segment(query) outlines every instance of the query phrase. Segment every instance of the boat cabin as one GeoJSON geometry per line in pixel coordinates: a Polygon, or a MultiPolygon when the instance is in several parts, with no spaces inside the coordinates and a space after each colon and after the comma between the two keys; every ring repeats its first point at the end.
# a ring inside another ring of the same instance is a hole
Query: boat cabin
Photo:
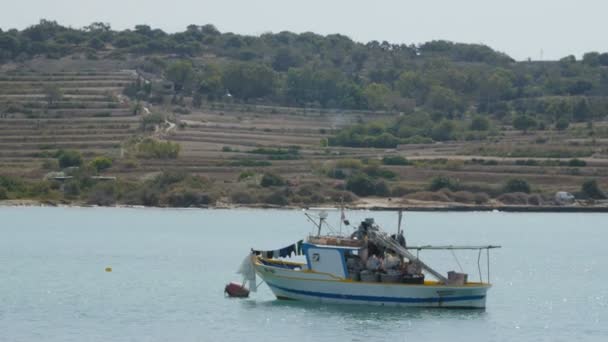
{"type": "Polygon", "coordinates": [[[325,245],[309,243],[304,243],[302,247],[303,253],[306,257],[307,269],[317,272],[330,274],[336,277],[345,278],[349,278],[349,272],[347,266],[347,260],[358,257],[360,252],[363,247],[342,246],[332,245],[325,245]]]}

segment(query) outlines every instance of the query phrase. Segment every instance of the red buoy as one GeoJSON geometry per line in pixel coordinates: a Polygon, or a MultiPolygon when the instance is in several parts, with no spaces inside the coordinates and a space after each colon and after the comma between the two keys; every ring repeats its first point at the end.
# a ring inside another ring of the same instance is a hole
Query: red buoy
{"type": "Polygon", "coordinates": [[[243,285],[240,284],[235,282],[231,282],[225,286],[225,291],[223,291],[229,295],[227,296],[234,297],[245,298],[249,296],[249,290],[243,285]]]}

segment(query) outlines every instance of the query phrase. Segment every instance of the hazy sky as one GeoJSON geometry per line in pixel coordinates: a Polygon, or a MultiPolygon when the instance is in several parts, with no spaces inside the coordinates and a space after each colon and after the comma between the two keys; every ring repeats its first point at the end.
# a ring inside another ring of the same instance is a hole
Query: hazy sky
{"type": "Polygon", "coordinates": [[[222,31],[257,35],[269,31],[276,32],[286,30],[297,32],[311,31],[322,34],[342,33],[357,41],[384,40],[394,43],[419,43],[435,39],[444,39],[461,42],[486,44],[519,60],[529,58],[540,59],[542,48],[545,59],[557,59],[570,54],[579,56],[588,51],[608,52],[607,22],[608,0],[416,0],[375,0],[371,1],[349,0],[226,0],[220,1],[198,0],[143,1],[125,0],[0,0],[0,27],[21,29],[38,22],[42,18],[55,20],[64,25],[81,27],[95,21],[109,22],[115,29],[131,28],[137,24],[145,24],[171,32],[184,30],[187,25],[212,23],[222,31]]]}

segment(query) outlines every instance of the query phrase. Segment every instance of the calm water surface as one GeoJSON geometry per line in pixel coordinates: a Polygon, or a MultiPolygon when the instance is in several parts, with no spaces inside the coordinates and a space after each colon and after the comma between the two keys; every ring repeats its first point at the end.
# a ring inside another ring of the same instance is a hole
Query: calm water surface
{"type": "MultiPolygon", "coordinates": [[[[0,341],[413,341],[467,340],[474,341],[608,341],[608,214],[428,213],[407,213],[405,217],[408,244],[500,244],[504,247],[491,254],[491,276],[494,286],[489,293],[486,311],[403,309],[351,306],[317,306],[275,300],[266,286],[247,300],[228,299],[223,296],[223,287],[228,281],[239,279],[235,272],[250,247],[276,249],[304,237],[312,230],[301,211],[249,210],[186,210],[86,208],[0,208],[0,341]],[[108,265],[114,269],[110,274],[103,271],[108,265]]],[[[371,215],[387,229],[394,229],[396,213],[355,211],[347,213],[352,223],[371,215]]],[[[428,251],[420,255],[443,272],[458,268],[451,254],[428,251]]],[[[478,278],[476,252],[459,252],[458,260],[473,279],[478,278]]],[[[330,213],[330,222],[337,222],[338,213],[330,213]]]]}

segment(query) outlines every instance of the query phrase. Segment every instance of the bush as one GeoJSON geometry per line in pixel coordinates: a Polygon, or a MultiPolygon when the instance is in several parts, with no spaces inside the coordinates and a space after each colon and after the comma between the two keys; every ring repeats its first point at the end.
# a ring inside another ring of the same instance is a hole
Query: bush
{"type": "Polygon", "coordinates": [[[390,196],[390,191],[388,186],[385,181],[380,180],[374,184],[375,194],[377,196],[386,197],[390,196]]]}
{"type": "Polygon", "coordinates": [[[443,176],[439,176],[432,179],[431,183],[429,186],[429,190],[432,191],[437,191],[443,189],[447,189],[453,191],[457,191],[460,187],[459,181],[448,177],[443,176]]]}
{"type": "Polygon", "coordinates": [[[270,173],[265,173],[262,178],[260,184],[262,187],[281,186],[285,185],[285,180],[281,177],[278,175],[270,173]]]}
{"type": "Polygon", "coordinates": [[[384,156],[381,162],[385,165],[409,165],[409,161],[405,158],[401,156],[384,156]]]}
{"type": "Polygon", "coordinates": [[[592,179],[594,180],[588,180],[583,183],[581,189],[583,194],[589,198],[594,199],[606,199],[607,197],[605,193],[600,189],[598,184],[596,180],[592,179]]]}
{"type": "Polygon", "coordinates": [[[347,179],[346,185],[346,189],[354,193],[359,196],[371,196],[375,194],[375,185],[369,176],[361,173],[357,173],[347,179]]]}
{"type": "Polygon", "coordinates": [[[400,185],[396,185],[398,186],[393,187],[391,191],[391,196],[396,197],[402,197],[411,192],[407,187],[400,185]]]}
{"type": "Polygon", "coordinates": [[[103,206],[108,206],[112,205],[116,203],[116,191],[114,183],[97,183],[89,193],[87,201],[88,204],[103,206]]]}
{"type": "Polygon", "coordinates": [[[89,165],[93,168],[98,172],[105,170],[111,167],[112,165],[112,161],[109,157],[99,156],[90,161],[89,165]]]}
{"type": "Polygon", "coordinates": [[[470,129],[476,131],[487,131],[490,127],[490,122],[488,118],[480,116],[477,116],[473,118],[473,119],[470,126],[470,129]]]}
{"type": "Polygon", "coordinates": [[[168,195],[166,200],[169,205],[173,207],[197,207],[209,204],[213,202],[212,197],[207,194],[203,193],[199,193],[191,191],[181,191],[177,192],[173,192],[168,195]]]}
{"type": "Polygon", "coordinates": [[[525,193],[520,192],[516,192],[514,193],[506,193],[498,197],[498,200],[505,204],[510,205],[524,205],[528,204],[528,195],[525,193]]]}
{"type": "Polygon", "coordinates": [[[69,179],[64,185],[64,194],[69,197],[75,197],[79,196],[81,192],[81,188],[80,183],[77,179],[69,179]]]}
{"type": "Polygon", "coordinates": [[[505,184],[503,188],[503,192],[508,193],[520,192],[525,193],[530,193],[530,187],[527,181],[526,181],[522,179],[509,179],[505,184]]]}
{"type": "Polygon", "coordinates": [[[289,202],[287,196],[281,191],[276,191],[269,195],[269,196],[265,197],[264,202],[268,204],[278,205],[283,206],[288,204],[289,202]]]}
{"type": "Polygon", "coordinates": [[[8,193],[6,189],[4,187],[0,186],[0,200],[3,200],[8,199],[8,193]]]}
{"type": "Polygon", "coordinates": [[[568,128],[569,126],[569,120],[566,118],[560,118],[555,124],[555,128],[558,130],[562,131],[568,128]]]}
{"type": "Polygon", "coordinates": [[[489,195],[485,193],[475,193],[474,198],[475,205],[476,204],[482,204],[487,203],[490,199],[489,195]]]}
{"type": "Polygon", "coordinates": [[[243,191],[239,191],[232,193],[230,196],[231,200],[233,203],[242,204],[250,204],[255,202],[256,201],[254,197],[250,193],[243,191]]]}
{"type": "Polygon", "coordinates": [[[61,150],[56,153],[57,158],[60,168],[77,167],[81,166],[83,161],[81,153],[77,151],[69,150],[61,150]]]}
{"type": "Polygon", "coordinates": [[[153,131],[156,127],[157,126],[165,122],[166,118],[166,116],[162,114],[158,113],[151,113],[153,114],[146,115],[142,117],[141,122],[141,126],[143,131],[153,131]]]}
{"type": "Polygon", "coordinates": [[[572,159],[568,161],[568,166],[573,167],[584,167],[588,164],[583,160],[577,159],[572,159]]]}
{"type": "Polygon", "coordinates": [[[138,157],[149,159],[153,158],[160,159],[174,159],[178,157],[181,147],[178,143],[174,143],[169,141],[161,141],[154,139],[150,138],[146,138],[141,142],[137,145],[137,153],[138,157]]]}
{"type": "Polygon", "coordinates": [[[263,160],[243,159],[241,160],[234,161],[227,164],[230,166],[234,166],[253,167],[263,167],[272,166],[272,163],[268,161],[263,160]]]}

